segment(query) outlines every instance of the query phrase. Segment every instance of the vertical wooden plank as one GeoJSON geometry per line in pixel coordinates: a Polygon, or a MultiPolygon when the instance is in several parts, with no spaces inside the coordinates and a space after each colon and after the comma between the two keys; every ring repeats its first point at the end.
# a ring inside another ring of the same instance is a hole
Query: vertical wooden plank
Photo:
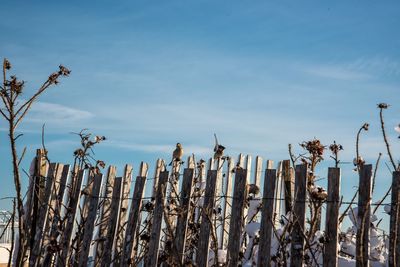
{"type": "Polygon", "coordinates": [[[261,267],[266,266],[270,266],[271,254],[271,242],[273,225],[274,203],[274,198],[276,182],[276,170],[272,169],[266,169],[264,184],[263,197],[261,215],[260,233],[260,237],[258,253],[258,261],[257,266],[261,267]]]}
{"type": "Polygon", "coordinates": [[[236,167],[245,168],[245,164],[244,160],[245,160],[244,156],[241,152],[238,157],[237,165],[238,166],[236,167]]]}
{"type": "Polygon", "coordinates": [[[307,164],[300,165],[296,165],[295,180],[295,201],[293,211],[294,218],[293,219],[293,229],[291,235],[292,242],[291,247],[290,267],[301,267],[303,264],[304,242],[304,238],[303,234],[305,229],[305,211],[306,193],[307,171],[307,164]]]}
{"type": "Polygon", "coordinates": [[[399,227],[400,219],[400,171],[393,172],[392,181],[391,203],[390,216],[390,223],[389,246],[389,253],[388,258],[389,266],[399,267],[400,265],[400,225],[399,227]]]}
{"type": "Polygon", "coordinates": [[[250,184],[251,182],[251,171],[252,159],[251,155],[247,155],[246,158],[245,163],[245,167],[244,167],[247,171],[247,176],[246,174],[247,180],[247,184],[250,184]]]}
{"type": "Polygon", "coordinates": [[[356,267],[365,267],[369,266],[368,255],[369,257],[369,238],[370,216],[371,187],[372,165],[368,164],[360,166],[359,177],[359,193],[358,206],[357,219],[360,224],[357,230],[356,245],[356,267]]]}
{"type": "Polygon", "coordinates": [[[102,174],[96,174],[90,178],[91,180],[89,183],[89,190],[90,194],[88,196],[87,201],[88,199],[87,212],[88,216],[87,216],[83,230],[84,232],[79,258],[79,262],[78,266],[83,267],[87,266],[89,252],[90,250],[90,246],[92,239],[95,221],[98,208],[99,196],[102,179],[102,174]]]}
{"type": "Polygon", "coordinates": [[[49,169],[47,177],[45,183],[45,188],[44,188],[42,201],[39,208],[35,233],[35,240],[32,250],[31,248],[31,253],[29,261],[29,266],[35,266],[38,262],[40,258],[40,254],[43,242],[45,224],[48,216],[48,206],[55,175],[56,174],[57,164],[55,163],[51,163],[49,169]]]}
{"type": "Polygon", "coordinates": [[[340,168],[328,168],[328,192],[325,229],[326,239],[324,250],[323,262],[323,266],[330,267],[337,267],[338,245],[338,231],[339,227],[338,222],[340,202],[340,178],[341,174],[340,168]]]}
{"type": "Polygon", "coordinates": [[[54,177],[54,181],[50,196],[49,203],[48,217],[45,225],[43,247],[45,247],[43,260],[40,261],[40,265],[47,266],[49,265],[53,256],[57,251],[57,246],[55,243],[59,234],[59,223],[61,219],[61,211],[63,195],[65,188],[66,180],[68,175],[69,169],[69,165],[57,164],[54,177]]]}
{"type": "MultiPolygon", "coordinates": [[[[284,214],[282,206],[282,199],[283,191],[282,186],[283,188],[282,165],[282,161],[278,161],[277,171],[276,184],[275,189],[275,193],[274,198],[275,196],[274,207],[275,212],[274,217],[276,218],[280,218],[281,215],[284,214]]],[[[278,220],[274,220],[274,223],[276,227],[280,227],[280,223],[279,219],[278,220]]]]}
{"type": "Polygon", "coordinates": [[[255,163],[254,178],[254,184],[258,186],[258,188],[261,188],[261,184],[260,182],[262,173],[262,169],[263,161],[262,157],[258,156],[257,155],[255,163]]]}
{"type": "Polygon", "coordinates": [[[284,188],[285,208],[285,212],[286,214],[293,209],[292,208],[291,206],[292,204],[293,178],[290,165],[290,160],[283,160],[282,165],[282,171],[284,183],[284,188]]]}
{"type": "Polygon", "coordinates": [[[159,176],[162,169],[164,169],[163,163],[164,164],[165,164],[163,160],[161,159],[157,159],[155,171],[153,183],[152,195],[150,195],[154,198],[157,192],[157,188],[159,176]]]}
{"type": "Polygon", "coordinates": [[[122,177],[115,177],[112,199],[110,207],[111,211],[108,223],[108,229],[106,239],[104,243],[104,255],[100,266],[105,267],[110,266],[111,261],[112,251],[115,235],[117,223],[119,207],[121,190],[122,186],[122,177]]]}
{"type": "Polygon", "coordinates": [[[175,238],[176,249],[179,254],[180,258],[181,264],[184,264],[184,256],[186,237],[187,229],[188,217],[190,206],[190,201],[194,176],[194,162],[193,157],[188,157],[188,168],[185,168],[183,176],[181,196],[180,199],[180,208],[181,212],[178,217],[175,238]]]}
{"type": "Polygon", "coordinates": [[[227,258],[227,262],[229,267],[237,267],[239,263],[240,247],[242,233],[243,229],[244,215],[244,206],[247,195],[246,185],[247,183],[247,175],[248,171],[245,169],[240,169],[240,168],[236,170],[235,177],[234,194],[233,196],[232,211],[230,223],[230,229],[228,245],[227,258]]]}
{"type": "Polygon", "coordinates": [[[211,223],[213,211],[215,194],[216,184],[217,170],[208,170],[206,188],[205,192],[203,205],[201,213],[201,221],[199,238],[198,245],[198,249],[196,257],[196,262],[198,267],[204,267],[208,266],[208,258],[210,235],[211,227],[212,227],[211,223]]]}
{"type": "Polygon", "coordinates": [[[121,262],[121,259],[123,248],[124,239],[126,230],[127,222],[127,217],[131,184],[132,180],[132,173],[133,169],[132,166],[127,164],[124,169],[124,173],[121,193],[120,197],[121,197],[120,203],[118,223],[114,252],[115,263],[114,261],[115,266],[119,266],[121,262]]]}
{"type": "Polygon", "coordinates": [[[129,218],[127,222],[126,233],[123,247],[122,256],[122,266],[127,265],[133,265],[136,252],[133,248],[135,247],[136,233],[137,233],[136,229],[140,226],[140,209],[141,211],[143,201],[142,200],[144,192],[148,170],[148,165],[142,162],[139,169],[139,174],[136,178],[132,200],[130,209],[129,218]]]}
{"type": "Polygon", "coordinates": [[[84,170],[78,170],[80,171],[73,170],[73,172],[71,175],[71,187],[68,192],[69,196],[68,206],[64,226],[64,231],[60,239],[60,243],[62,248],[61,253],[57,260],[57,266],[67,266],[67,258],[69,254],[70,250],[70,246],[75,217],[78,204],[80,197],[81,187],[82,181],[84,177],[84,170]]]}
{"type": "Polygon", "coordinates": [[[157,267],[159,247],[160,238],[163,213],[167,185],[169,174],[169,172],[165,170],[161,171],[157,188],[157,193],[155,201],[155,205],[153,213],[153,223],[151,231],[149,245],[148,254],[145,260],[145,267],[157,267]]]}
{"type": "Polygon", "coordinates": [[[220,248],[223,249],[227,247],[230,228],[229,222],[230,224],[229,216],[231,215],[232,199],[232,181],[233,173],[235,166],[234,161],[230,158],[229,157],[228,164],[228,165],[226,177],[225,189],[224,196],[225,194],[225,199],[223,211],[224,212],[223,217],[223,230],[221,236],[222,243],[220,248]]]}
{"type": "Polygon", "coordinates": [[[96,251],[96,265],[100,263],[104,255],[104,245],[107,238],[108,233],[109,229],[109,222],[111,211],[111,205],[114,185],[116,174],[116,166],[109,166],[108,172],[105,184],[104,194],[100,205],[100,219],[97,242],[96,251]]]}
{"type": "Polygon", "coordinates": [[[30,239],[30,248],[33,248],[35,240],[37,222],[39,214],[40,204],[43,203],[44,189],[45,182],[45,178],[48,172],[49,165],[46,159],[46,154],[47,152],[43,149],[37,149],[36,153],[36,157],[35,174],[33,178],[33,187],[32,194],[30,198],[31,202],[28,207],[29,212],[32,209],[29,216],[27,216],[27,221],[26,225],[31,229],[29,229],[30,239]]]}

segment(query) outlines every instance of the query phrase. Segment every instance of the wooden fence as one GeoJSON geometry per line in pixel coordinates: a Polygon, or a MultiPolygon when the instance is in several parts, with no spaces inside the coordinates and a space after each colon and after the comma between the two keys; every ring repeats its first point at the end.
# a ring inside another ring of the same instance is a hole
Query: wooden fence
{"type": "MultiPolygon", "coordinates": [[[[86,170],[71,170],[70,166],[57,163],[45,163],[42,150],[38,150],[36,160],[36,172],[32,178],[26,204],[28,229],[31,237],[31,249],[29,255],[29,266],[134,266],[143,264],[148,267],[163,264],[173,266],[213,266],[209,261],[211,253],[216,259],[224,250],[227,254],[225,266],[240,266],[247,252],[243,251],[243,244],[246,240],[245,223],[260,220],[257,266],[269,266],[272,260],[271,243],[280,215],[291,211],[292,228],[290,232],[290,266],[302,266],[307,245],[305,236],[308,195],[307,190],[307,165],[296,165],[294,171],[288,159],[280,162],[277,169],[273,169],[273,163],[268,160],[264,171],[261,157],[255,158],[255,171],[251,174],[251,157],[240,155],[238,161],[228,158],[195,163],[194,158],[190,156],[182,173],[180,163],[175,163],[169,172],[163,160],[158,160],[154,176],[148,177],[148,164],[142,163],[137,171],[138,175],[132,181],[133,167],[127,164],[120,177],[115,167],[110,166],[106,175],[90,173],[86,170]],[[251,200],[263,201],[258,214],[253,214],[251,200]],[[149,193],[150,197],[145,197],[145,192],[149,193]]],[[[329,168],[326,207],[325,243],[323,254],[323,266],[337,266],[339,227],[340,186],[341,174],[339,168],[329,168]]],[[[360,170],[360,181],[357,216],[361,224],[357,233],[356,266],[368,266],[369,215],[371,202],[371,165],[363,165],[360,170]]],[[[400,266],[400,207],[400,173],[394,171],[391,200],[389,266],[400,266]]]]}

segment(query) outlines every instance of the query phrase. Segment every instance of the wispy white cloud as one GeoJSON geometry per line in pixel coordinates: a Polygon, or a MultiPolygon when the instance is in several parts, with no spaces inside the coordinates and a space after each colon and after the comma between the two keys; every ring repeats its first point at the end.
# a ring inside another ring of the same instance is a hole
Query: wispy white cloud
{"type": "Polygon", "coordinates": [[[332,66],[326,65],[328,66],[319,65],[321,66],[315,66],[307,68],[304,69],[305,72],[313,75],[325,78],[333,79],[337,80],[356,81],[365,80],[370,78],[371,76],[368,74],[356,71],[349,69],[344,66],[332,66]]]}
{"type": "Polygon", "coordinates": [[[364,57],[356,59],[354,62],[348,63],[348,67],[357,70],[367,72],[372,72],[390,76],[400,76],[400,62],[396,61],[384,56],[375,56],[373,57],[364,57]]]}
{"type": "Polygon", "coordinates": [[[76,122],[93,118],[95,115],[87,111],[73,108],[63,105],[45,102],[38,102],[33,105],[31,110],[27,116],[26,119],[27,122],[41,123],[46,122],[60,124],[68,124],[76,122]]]}
{"type": "MultiPolygon", "coordinates": [[[[122,141],[109,141],[103,144],[105,146],[111,146],[132,151],[137,151],[149,153],[171,153],[175,148],[172,144],[142,144],[130,142],[122,141]]],[[[204,155],[209,154],[211,150],[209,147],[194,145],[184,145],[185,154],[189,155],[193,153],[193,154],[198,155],[204,155]]]]}

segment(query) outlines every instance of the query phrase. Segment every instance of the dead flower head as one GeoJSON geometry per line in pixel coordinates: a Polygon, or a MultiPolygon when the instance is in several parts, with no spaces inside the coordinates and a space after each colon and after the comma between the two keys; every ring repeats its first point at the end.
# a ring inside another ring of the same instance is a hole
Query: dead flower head
{"type": "Polygon", "coordinates": [[[364,123],[362,127],[362,129],[364,129],[366,131],[370,130],[369,129],[369,123],[364,123]]]}
{"type": "Polygon", "coordinates": [[[60,65],[59,68],[58,74],[62,76],[69,76],[71,72],[70,70],[62,65],[60,65]]]}
{"type": "Polygon", "coordinates": [[[386,103],[380,103],[376,106],[378,106],[378,108],[382,109],[386,109],[390,106],[386,103]]]}
{"type": "Polygon", "coordinates": [[[6,59],[4,59],[3,64],[3,68],[7,70],[10,70],[11,68],[11,63],[6,59]]]}
{"type": "Polygon", "coordinates": [[[334,143],[329,146],[330,151],[334,154],[337,155],[339,151],[343,150],[343,146],[341,144],[337,144],[334,140],[334,143]]]}
{"type": "Polygon", "coordinates": [[[325,146],[321,144],[320,140],[316,139],[313,139],[313,140],[301,143],[300,146],[309,152],[311,155],[322,158],[323,153],[325,148],[325,146]]]}

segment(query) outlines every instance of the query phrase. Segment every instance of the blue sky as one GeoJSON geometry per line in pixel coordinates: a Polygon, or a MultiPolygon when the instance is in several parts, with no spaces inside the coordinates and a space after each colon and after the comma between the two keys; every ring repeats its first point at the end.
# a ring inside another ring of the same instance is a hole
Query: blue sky
{"type": "MultiPolygon", "coordinates": [[[[78,139],[70,133],[85,128],[96,134],[104,135],[109,139],[98,147],[96,156],[121,168],[124,163],[131,163],[137,168],[142,159],[153,165],[157,157],[169,158],[176,142],[181,142],[188,152],[206,158],[212,155],[213,133],[217,133],[228,154],[236,157],[239,152],[262,156],[277,161],[288,158],[287,143],[293,143],[299,153],[298,143],[317,137],[326,145],[335,140],[344,146],[343,161],[352,161],[354,154],[354,141],[357,130],[365,122],[371,123],[371,130],[362,136],[361,153],[372,164],[380,151],[386,152],[380,133],[377,103],[386,102],[392,105],[385,113],[388,133],[396,159],[400,158],[399,141],[393,127],[400,122],[400,48],[400,3],[396,1],[334,1],[175,1],[96,1],[96,4],[80,1],[57,3],[53,1],[7,1],[0,11],[0,55],[9,59],[14,67],[12,72],[27,81],[26,94],[31,94],[61,62],[72,70],[71,77],[62,80],[60,85],[50,90],[41,98],[19,129],[25,135],[20,139],[19,148],[27,146],[28,154],[22,165],[27,168],[36,148],[41,146],[41,124],[46,122],[46,143],[53,161],[72,162],[72,153],[78,144],[78,139]]],[[[12,195],[13,189],[4,122],[0,123],[0,173],[3,183],[0,189],[0,197],[12,195]]],[[[349,200],[357,182],[350,165],[343,165],[343,192],[349,200]]],[[[384,165],[379,172],[376,198],[380,197],[390,184],[389,173],[384,165]]],[[[0,201],[1,208],[8,208],[8,201],[0,201]]],[[[320,177],[326,177],[326,169],[320,168],[320,177]]],[[[327,159],[323,167],[332,166],[332,161],[327,159]]]]}

